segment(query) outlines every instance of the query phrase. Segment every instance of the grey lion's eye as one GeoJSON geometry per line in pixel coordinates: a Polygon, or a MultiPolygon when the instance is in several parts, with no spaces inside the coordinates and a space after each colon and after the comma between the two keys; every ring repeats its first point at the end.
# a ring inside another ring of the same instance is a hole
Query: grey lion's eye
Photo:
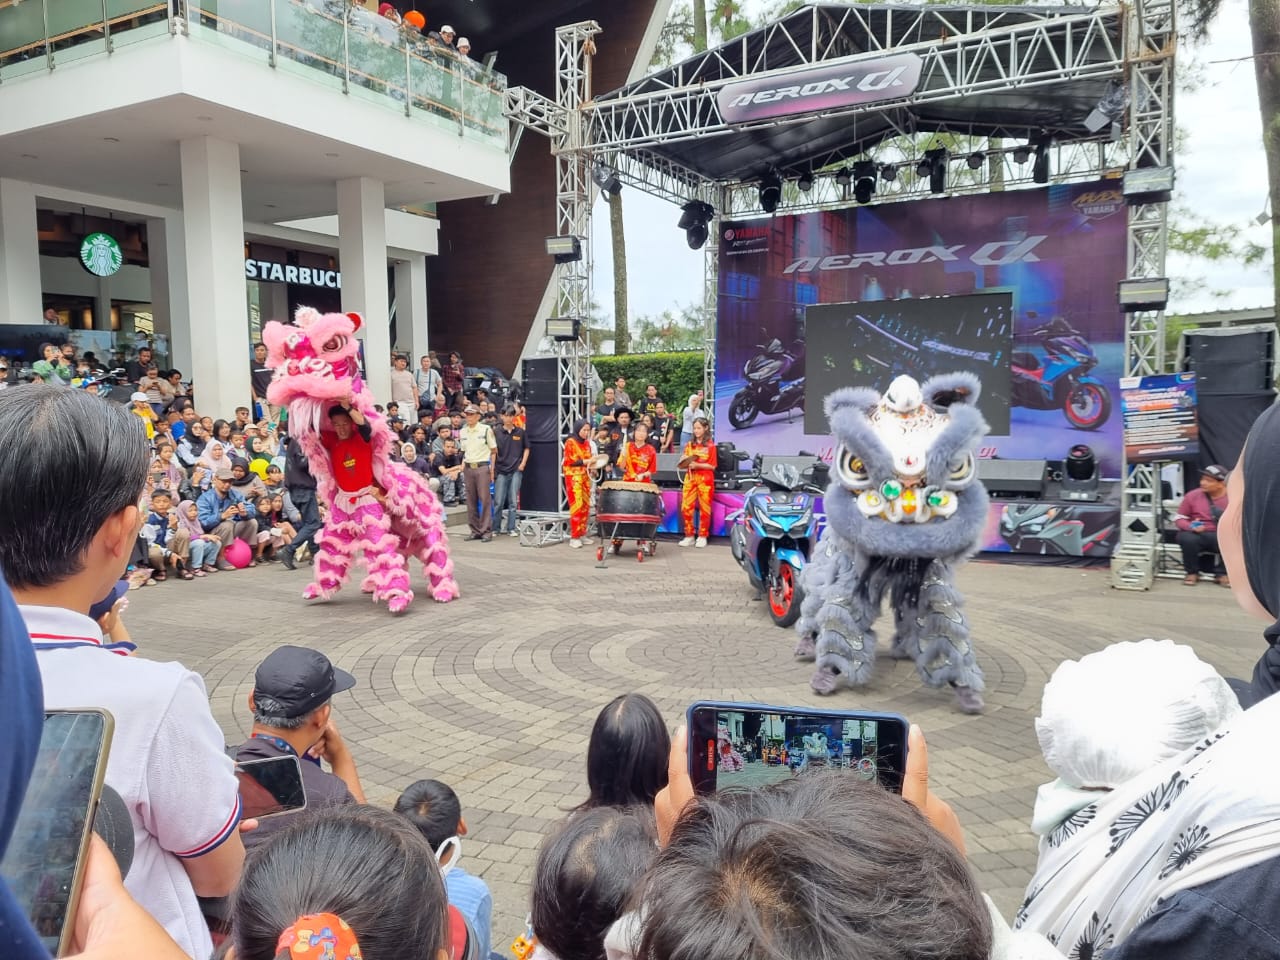
{"type": "Polygon", "coordinates": [[[954,458],[948,463],[948,480],[953,483],[963,483],[972,478],[975,470],[975,463],[972,454],[967,454],[962,457],[954,458]]]}

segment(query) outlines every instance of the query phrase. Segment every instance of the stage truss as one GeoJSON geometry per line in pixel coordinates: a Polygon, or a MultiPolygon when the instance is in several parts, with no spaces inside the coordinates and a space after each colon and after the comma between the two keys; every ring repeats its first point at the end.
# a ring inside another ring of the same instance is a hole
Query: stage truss
{"type": "MultiPolygon", "coordinates": [[[[704,305],[709,316],[703,384],[713,404],[719,219],[759,214],[758,171],[738,176],[708,176],[677,159],[684,145],[708,145],[823,120],[848,124],[848,137],[791,169],[771,163],[785,180],[779,211],[787,214],[851,206],[851,185],[838,183],[835,173],[857,155],[895,168],[894,181],[878,180],[875,204],[934,197],[914,167],[941,135],[984,155],[978,169],[968,169],[963,151],[953,149],[948,171],[948,196],[1041,186],[1024,151],[1035,137],[1050,143],[1050,184],[1121,177],[1127,169],[1172,166],[1175,15],[1172,0],[1136,0],[1122,7],[1050,8],[880,7],[815,4],[720,48],[703,53],[611,94],[593,98],[589,70],[599,26],[593,20],[557,29],[557,100],[553,101],[521,86],[507,89],[506,112],[513,125],[547,135],[557,162],[557,229],[589,244],[594,167],[602,164],[627,185],[681,205],[697,198],[716,209],[705,251],[704,305]],[[910,51],[923,60],[922,81],[910,98],[731,125],[722,118],[716,95],[725,84],[835,61],[875,58],[910,51]],[[1124,114],[1110,130],[1085,131],[1077,115],[1028,116],[977,109],[983,98],[1012,94],[1051,98],[1073,82],[1094,90],[1099,83],[1127,85],[1124,114]],[[795,178],[807,170],[814,179],[809,191],[800,191],[795,178]],[[970,117],[938,120],[968,102],[970,117]],[[917,112],[929,115],[928,128],[919,125],[917,112]]],[[[1112,564],[1114,586],[1142,590],[1151,584],[1158,533],[1157,465],[1126,465],[1120,540],[1112,564]]],[[[1164,278],[1167,241],[1167,203],[1132,204],[1128,209],[1127,278],[1164,278]]],[[[1124,374],[1138,376],[1164,372],[1163,311],[1127,313],[1124,374]]],[[[561,355],[561,442],[586,407],[586,346],[580,342],[566,346],[561,355]]],[[[556,315],[586,317],[590,277],[582,263],[556,265],[556,315]]]]}

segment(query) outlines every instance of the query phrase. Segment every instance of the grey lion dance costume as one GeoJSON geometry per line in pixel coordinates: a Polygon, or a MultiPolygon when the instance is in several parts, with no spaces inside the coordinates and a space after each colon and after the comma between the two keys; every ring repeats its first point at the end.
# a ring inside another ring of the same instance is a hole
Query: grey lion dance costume
{"type": "Polygon", "coordinates": [[[982,711],[983,674],[977,664],[954,580],[954,567],[975,550],[987,518],[989,498],[976,477],[974,453],[989,428],[975,406],[981,387],[975,376],[958,373],[931,378],[922,387],[907,375],[896,378],[882,397],[870,388],[844,388],[826,397],[825,410],[838,445],[825,504],[827,525],[802,576],[803,597],[795,656],[817,662],[811,685],[819,695],[870,681],[877,642],[873,627],[886,592],[895,615],[891,657],[914,660],[921,678],[930,686],[952,685],[960,710],[973,714],[982,711]]]}

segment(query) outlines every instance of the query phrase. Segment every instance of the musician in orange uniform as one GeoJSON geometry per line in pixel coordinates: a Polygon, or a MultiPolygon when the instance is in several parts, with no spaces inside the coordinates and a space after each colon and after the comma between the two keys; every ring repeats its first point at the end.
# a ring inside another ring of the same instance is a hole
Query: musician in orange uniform
{"type": "Polygon", "coordinates": [[[706,547],[710,529],[712,496],[714,489],[714,474],[717,464],[717,451],[710,435],[709,421],[704,417],[700,416],[693,420],[692,429],[693,439],[684,445],[682,461],[688,461],[685,466],[686,472],[681,501],[681,512],[685,536],[678,544],[682,547],[706,547]],[[699,513],[698,525],[695,532],[694,519],[695,507],[699,513]]]}
{"type": "Polygon", "coordinates": [[[581,548],[583,544],[592,542],[586,535],[591,495],[591,484],[588,465],[593,456],[590,434],[590,422],[581,418],[574,424],[574,435],[565,440],[562,468],[570,512],[570,547],[581,548]]]}
{"type": "Polygon", "coordinates": [[[641,421],[634,426],[632,437],[624,444],[617,463],[623,474],[622,480],[629,481],[652,482],[653,475],[657,469],[657,452],[648,441],[648,426],[641,421]]]}

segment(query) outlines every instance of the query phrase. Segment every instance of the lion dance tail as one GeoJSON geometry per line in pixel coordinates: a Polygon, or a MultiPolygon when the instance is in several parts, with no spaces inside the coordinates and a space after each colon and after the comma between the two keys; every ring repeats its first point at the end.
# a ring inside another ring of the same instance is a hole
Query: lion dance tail
{"type": "Polygon", "coordinates": [[[388,498],[395,506],[405,553],[417,557],[422,563],[430,584],[431,596],[438,602],[447,602],[461,595],[454,577],[453,565],[449,552],[443,512],[436,496],[420,478],[410,472],[397,469],[389,472],[388,498]]]}

